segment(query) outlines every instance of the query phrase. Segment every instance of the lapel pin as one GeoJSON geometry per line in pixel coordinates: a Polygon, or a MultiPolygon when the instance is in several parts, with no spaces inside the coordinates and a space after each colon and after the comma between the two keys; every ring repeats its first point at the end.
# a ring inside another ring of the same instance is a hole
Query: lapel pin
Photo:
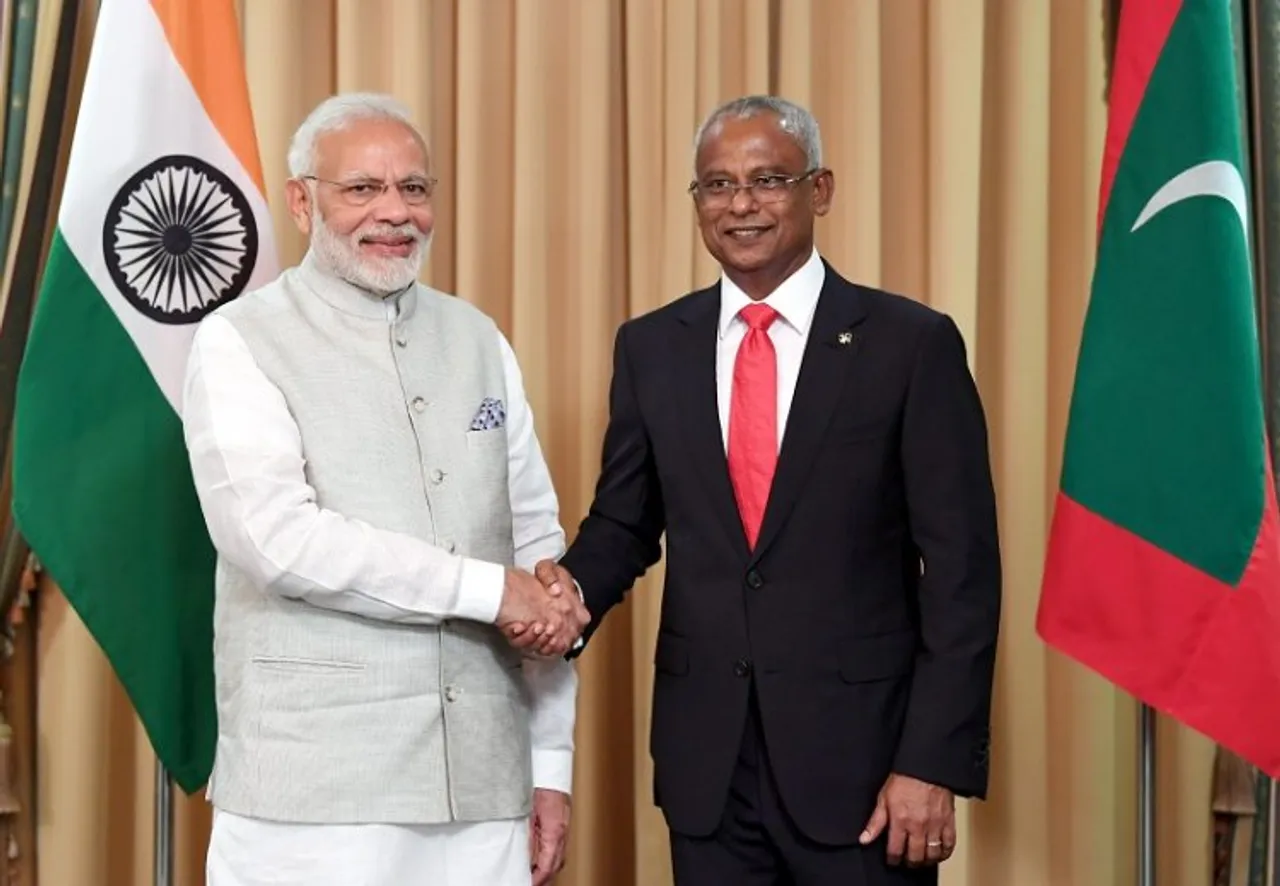
{"type": "Polygon", "coordinates": [[[839,334],[837,341],[842,346],[847,346],[851,344],[853,340],[853,336],[851,332],[846,331],[839,334]]]}

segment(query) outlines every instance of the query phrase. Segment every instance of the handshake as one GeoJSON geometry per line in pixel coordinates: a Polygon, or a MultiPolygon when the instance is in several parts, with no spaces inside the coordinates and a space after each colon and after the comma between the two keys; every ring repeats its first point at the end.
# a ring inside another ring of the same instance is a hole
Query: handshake
{"type": "Polygon", "coordinates": [[[534,575],[519,569],[508,568],[496,624],[513,647],[530,657],[554,658],[563,656],[573,647],[590,620],[590,615],[582,602],[573,579],[566,569],[550,560],[543,560],[536,565],[534,575]]]}

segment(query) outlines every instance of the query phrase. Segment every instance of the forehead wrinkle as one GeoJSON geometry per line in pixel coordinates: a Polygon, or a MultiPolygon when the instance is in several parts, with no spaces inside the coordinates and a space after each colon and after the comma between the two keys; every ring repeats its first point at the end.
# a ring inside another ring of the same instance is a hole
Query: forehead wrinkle
{"type": "Polygon", "coordinates": [[[405,171],[393,177],[397,181],[416,176],[424,178],[428,175],[425,164],[419,162],[399,163],[398,158],[387,156],[386,152],[380,151],[373,156],[365,156],[349,161],[339,174],[349,178],[360,178],[382,180],[388,172],[393,172],[397,166],[405,167],[405,171]]]}
{"type": "MultiPolygon", "coordinates": [[[[768,163],[756,163],[747,167],[743,172],[743,176],[749,178],[764,175],[775,174],[792,175],[791,171],[787,169],[785,164],[774,162],[768,163]]],[[[728,178],[734,175],[729,170],[721,167],[717,167],[706,170],[702,175],[703,178],[721,176],[728,178]]]]}
{"type": "Polygon", "coordinates": [[[761,129],[750,125],[760,118],[750,118],[736,126],[725,126],[705,141],[698,155],[699,176],[703,176],[724,171],[730,165],[755,164],[750,167],[752,174],[770,170],[784,171],[797,160],[804,166],[804,152],[791,136],[775,124],[771,129],[761,129]],[[726,135],[725,129],[740,130],[726,135]]]}
{"type": "Polygon", "coordinates": [[[427,176],[430,163],[430,156],[424,139],[410,127],[395,123],[389,127],[400,131],[390,138],[385,133],[388,126],[383,120],[372,124],[367,121],[360,121],[349,126],[323,134],[315,146],[315,170],[331,169],[341,163],[340,171],[324,177],[336,180],[355,178],[378,179],[378,174],[371,171],[371,167],[380,167],[384,171],[402,163],[409,168],[398,180],[415,175],[427,176]],[[409,142],[413,143],[416,151],[406,149],[409,142]]]}

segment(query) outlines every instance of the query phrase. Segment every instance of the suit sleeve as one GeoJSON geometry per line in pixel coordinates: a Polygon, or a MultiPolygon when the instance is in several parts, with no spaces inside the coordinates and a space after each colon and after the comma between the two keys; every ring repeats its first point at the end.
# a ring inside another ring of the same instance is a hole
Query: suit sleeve
{"type": "Polygon", "coordinates": [[[904,728],[897,751],[894,771],[948,788],[960,796],[985,798],[988,780],[989,727],[1002,583],[994,491],[989,460],[986,422],[976,386],[967,366],[964,341],[952,320],[942,316],[924,333],[906,396],[901,444],[910,530],[922,561],[918,600],[921,640],[904,728]]]}
{"type": "Polygon", "coordinates": [[[602,466],[592,503],[575,539],[560,562],[576,578],[591,618],[581,643],[570,655],[580,654],[608,611],[623,600],[638,578],[661,557],[660,539],[664,529],[664,510],[651,442],[640,411],[627,345],[627,324],[622,325],[615,339],[613,372],[609,398],[609,417],[602,449],[602,466]]]}

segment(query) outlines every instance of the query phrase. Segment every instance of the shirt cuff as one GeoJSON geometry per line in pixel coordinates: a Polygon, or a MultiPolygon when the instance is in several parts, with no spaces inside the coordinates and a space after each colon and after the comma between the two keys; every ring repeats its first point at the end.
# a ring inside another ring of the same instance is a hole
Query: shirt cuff
{"type": "Polygon", "coordinates": [[[532,753],[532,775],[534,788],[555,790],[567,794],[571,794],[573,774],[573,752],[564,750],[534,749],[532,753]]]}
{"type": "Polygon", "coordinates": [[[471,620],[487,624],[495,623],[501,606],[506,580],[506,569],[501,565],[468,558],[464,559],[458,582],[457,597],[453,614],[458,618],[471,620]]]}
{"type": "MultiPolygon", "coordinates": [[[[585,643],[584,637],[580,635],[571,647],[570,646],[571,651],[577,651],[582,649],[585,643]]],[[[585,607],[585,597],[580,584],[574,578],[574,584],[581,602],[585,607]]]]}

